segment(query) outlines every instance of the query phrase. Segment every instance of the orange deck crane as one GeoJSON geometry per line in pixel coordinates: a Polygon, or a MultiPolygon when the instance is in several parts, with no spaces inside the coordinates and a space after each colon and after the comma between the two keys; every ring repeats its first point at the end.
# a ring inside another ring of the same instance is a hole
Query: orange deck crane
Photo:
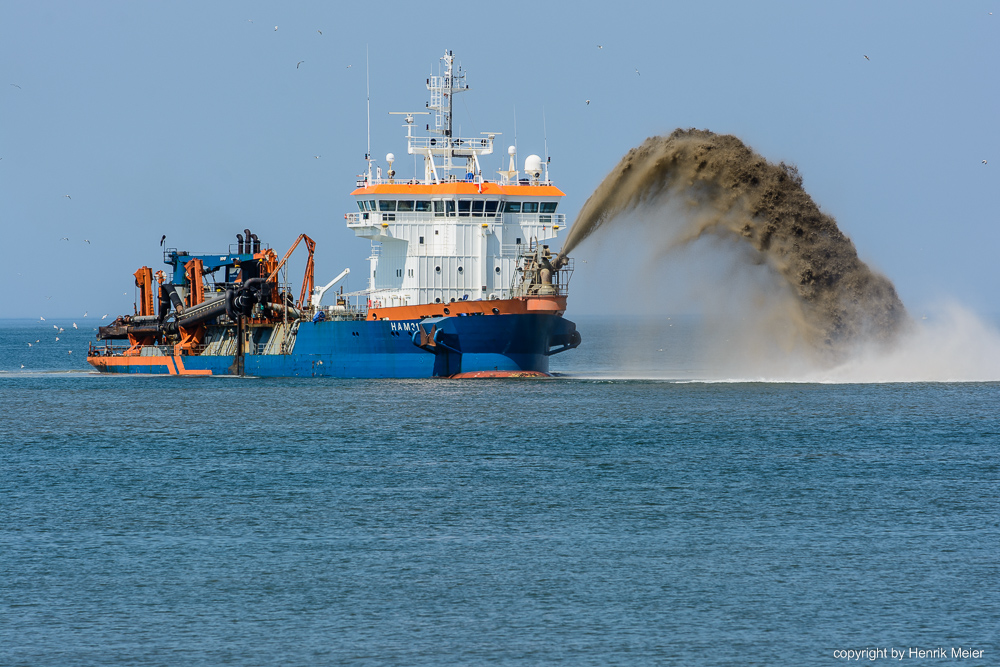
{"type": "Polygon", "coordinates": [[[307,297],[311,295],[314,288],[314,260],[315,242],[305,234],[300,234],[296,240],[267,278],[267,282],[272,282],[276,277],[280,269],[301,241],[305,241],[308,252],[308,256],[301,290],[299,298],[296,304],[296,308],[301,309],[308,304],[307,297]]]}

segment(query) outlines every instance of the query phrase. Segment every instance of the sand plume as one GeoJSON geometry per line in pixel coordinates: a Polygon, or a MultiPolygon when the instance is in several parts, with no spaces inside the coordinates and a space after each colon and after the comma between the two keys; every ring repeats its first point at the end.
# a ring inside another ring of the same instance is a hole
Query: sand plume
{"type": "Polygon", "coordinates": [[[621,214],[637,209],[660,218],[655,221],[664,229],[664,241],[676,250],[704,236],[734,239],[751,247],[750,260],[765,264],[789,285],[803,316],[790,324],[799,328],[804,339],[815,349],[836,358],[855,344],[892,341],[908,318],[891,282],[860,260],[852,242],[838,228],[833,217],[822,213],[802,186],[802,180],[793,166],[771,164],[732,135],[717,135],[707,130],[677,130],[667,137],[652,137],[629,152],[602,182],[581,209],[562,250],[568,255],[579,243],[603,227],[611,227],[628,217],[621,214]]]}

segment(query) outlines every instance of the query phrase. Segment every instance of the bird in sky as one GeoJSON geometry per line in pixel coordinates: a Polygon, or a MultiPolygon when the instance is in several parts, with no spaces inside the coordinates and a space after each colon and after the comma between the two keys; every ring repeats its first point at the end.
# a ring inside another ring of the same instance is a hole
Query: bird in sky
{"type": "Polygon", "coordinates": [[[636,68],[635,70],[636,74],[641,76],[639,70],[636,68]]]}
{"type": "Polygon", "coordinates": [[[347,65],[346,68],[350,68],[353,66],[351,65],[347,65]]]}
{"type": "Polygon", "coordinates": [[[85,311],[84,315],[83,316],[85,319],[88,315],[88,311],[85,311]]]}
{"type": "Polygon", "coordinates": [[[18,84],[11,83],[10,85],[18,88],[21,89],[21,86],[17,85],[18,84]]]}
{"type": "Polygon", "coordinates": [[[586,104],[588,105],[590,104],[590,100],[588,100],[590,99],[586,100],[586,104]]]}
{"type": "Polygon", "coordinates": [[[74,329],[78,329],[78,327],[76,323],[74,322],[72,325],[74,329]]]}
{"type": "Polygon", "coordinates": [[[982,159],[982,164],[987,164],[987,160],[985,158],[983,161],[982,159]]]}
{"type": "Polygon", "coordinates": [[[87,244],[91,244],[91,243],[88,239],[84,239],[84,240],[87,244]]]}
{"type": "Polygon", "coordinates": [[[277,31],[278,27],[279,26],[274,26],[274,31],[277,31]]]}
{"type": "Polygon", "coordinates": [[[866,55],[864,55],[865,59],[869,61],[870,61],[870,58],[866,55]]]}
{"type": "Polygon", "coordinates": [[[40,321],[45,321],[45,318],[44,317],[40,317],[40,321]]]}
{"type": "Polygon", "coordinates": [[[69,194],[65,194],[64,197],[67,198],[71,199],[71,196],[69,194]]]}
{"type": "Polygon", "coordinates": [[[304,63],[304,59],[303,61],[298,61],[296,68],[298,69],[301,64],[304,63]]]}
{"type": "Polygon", "coordinates": [[[101,317],[102,321],[103,320],[109,315],[107,314],[106,314],[101,317]]]}
{"type": "Polygon", "coordinates": [[[166,236],[167,235],[162,235],[160,242],[160,246],[162,247],[164,243],[166,236]]]}
{"type": "Polygon", "coordinates": [[[56,325],[53,325],[54,330],[55,329],[56,329],[60,328],[56,325]]]}
{"type": "Polygon", "coordinates": [[[321,30],[317,30],[317,32],[321,35],[323,34],[321,30]]]}
{"type": "Polygon", "coordinates": [[[598,50],[599,49],[603,49],[603,46],[601,45],[597,45],[598,50]]]}
{"type": "Polygon", "coordinates": [[[60,241],[61,240],[64,240],[69,241],[69,238],[67,237],[61,237],[60,241]]]}
{"type": "Polygon", "coordinates": [[[32,343],[29,342],[28,345],[30,347],[32,347],[32,343]]]}
{"type": "Polygon", "coordinates": [[[60,340],[58,336],[56,338],[55,336],[55,341],[59,341],[60,340]]]}
{"type": "Polygon", "coordinates": [[[22,369],[25,367],[22,363],[21,366],[22,369]]]}
{"type": "Polygon", "coordinates": [[[68,354],[72,354],[72,350],[70,350],[69,349],[68,354]]]}
{"type": "Polygon", "coordinates": [[[253,23],[253,20],[251,19],[246,20],[251,23],[253,23]]]}
{"type": "Polygon", "coordinates": [[[322,156],[316,155],[314,155],[315,160],[316,159],[318,159],[322,156]]]}
{"type": "Polygon", "coordinates": [[[58,328],[58,332],[60,333],[64,332],[64,328],[60,328],[62,327],[58,328]]]}

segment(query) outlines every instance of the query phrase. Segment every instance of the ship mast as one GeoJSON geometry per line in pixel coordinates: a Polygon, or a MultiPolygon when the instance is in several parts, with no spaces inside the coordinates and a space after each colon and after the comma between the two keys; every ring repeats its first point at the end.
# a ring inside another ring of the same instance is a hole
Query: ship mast
{"type": "MultiPolygon", "coordinates": [[[[461,67],[455,68],[453,51],[447,51],[442,58],[444,69],[442,74],[428,77],[426,83],[431,97],[425,108],[434,115],[433,129],[429,123],[425,129],[433,136],[425,137],[414,137],[408,128],[408,153],[422,155],[425,159],[424,184],[432,184],[457,180],[479,183],[483,182],[481,166],[479,156],[491,154],[493,150],[493,142],[498,133],[481,133],[484,137],[478,139],[455,137],[453,130],[454,95],[470,90],[465,81],[466,73],[461,67]],[[458,177],[451,172],[459,172],[462,176],[458,177]]],[[[407,116],[408,125],[412,124],[412,117],[416,112],[396,112],[407,116]]]]}

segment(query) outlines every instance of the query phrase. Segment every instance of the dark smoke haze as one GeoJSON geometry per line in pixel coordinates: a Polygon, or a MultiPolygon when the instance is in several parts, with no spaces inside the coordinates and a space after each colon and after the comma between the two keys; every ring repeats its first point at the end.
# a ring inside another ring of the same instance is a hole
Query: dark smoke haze
{"type": "Polygon", "coordinates": [[[802,186],[802,180],[793,166],[771,164],[732,135],[717,135],[706,130],[677,130],[667,137],[652,137],[629,152],[591,195],[577,217],[561,253],[568,255],[578,244],[603,227],[610,229],[628,218],[620,215],[639,208],[663,217],[662,226],[673,231],[672,245],[676,249],[707,235],[736,239],[755,249],[753,260],[765,263],[790,286],[803,316],[789,326],[798,326],[809,345],[835,359],[859,343],[893,341],[909,318],[891,282],[861,261],[852,242],[838,228],[833,217],[822,213],[802,186]],[[678,203],[685,212],[682,221],[677,220],[678,203]]]}

